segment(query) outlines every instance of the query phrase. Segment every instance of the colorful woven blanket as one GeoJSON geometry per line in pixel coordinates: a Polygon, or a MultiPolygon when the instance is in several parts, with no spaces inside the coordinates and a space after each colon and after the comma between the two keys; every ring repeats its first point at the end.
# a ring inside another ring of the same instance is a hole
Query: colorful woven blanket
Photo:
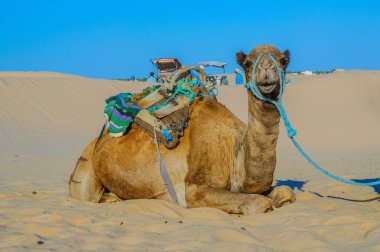
{"type": "Polygon", "coordinates": [[[123,135],[128,129],[134,118],[142,108],[136,104],[139,100],[145,97],[160,87],[159,85],[158,85],[145,88],[142,93],[137,94],[131,93],[121,93],[115,96],[110,97],[106,101],[106,106],[104,110],[104,114],[106,119],[109,123],[109,132],[112,137],[118,137],[123,135]]]}

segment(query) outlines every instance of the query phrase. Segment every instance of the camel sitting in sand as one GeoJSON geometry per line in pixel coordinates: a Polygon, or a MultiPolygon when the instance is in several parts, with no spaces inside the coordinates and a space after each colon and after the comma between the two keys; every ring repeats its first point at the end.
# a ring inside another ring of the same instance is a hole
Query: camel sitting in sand
{"type": "MultiPolygon", "coordinates": [[[[265,212],[295,201],[295,195],[288,186],[271,187],[276,163],[276,146],[279,133],[280,116],[275,106],[258,99],[248,90],[249,121],[247,126],[217,100],[196,99],[190,109],[190,120],[179,145],[174,149],[170,150],[160,145],[161,156],[165,164],[178,197],[179,204],[188,207],[214,207],[233,214],[245,214],[265,212]]],[[[96,140],[92,141],[83,152],[70,179],[70,195],[77,199],[96,202],[102,201],[106,194],[105,189],[123,200],[132,199],[160,199],[171,200],[160,174],[158,160],[153,139],[139,128],[133,126],[125,136],[112,138],[106,133],[96,145],[96,140]]],[[[254,79],[261,93],[267,97],[278,97],[280,86],[277,70],[269,55],[277,61],[278,66],[285,71],[289,61],[289,51],[282,53],[274,46],[263,45],[255,48],[247,55],[241,52],[236,53],[237,61],[245,71],[246,80],[250,80],[255,61],[261,55],[254,74],[254,79]]]]}

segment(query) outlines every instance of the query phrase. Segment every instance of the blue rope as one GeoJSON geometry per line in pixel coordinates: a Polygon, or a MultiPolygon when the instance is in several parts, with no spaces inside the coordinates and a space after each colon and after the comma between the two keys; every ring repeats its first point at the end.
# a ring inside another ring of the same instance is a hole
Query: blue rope
{"type": "Polygon", "coordinates": [[[155,106],[152,107],[147,109],[150,114],[152,114],[154,111],[159,109],[165,106],[173,99],[174,99],[177,94],[181,94],[184,95],[190,99],[189,103],[191,103],[195,97],[195,92],[190,89],[186,87],[181,87],[185,84],[191,85],[192,86],[196,84],[196,81],[191,81],[189,82],[183,81],[179,83],[175,91],[163,104],[155,106]]]}
{"type": "Polygon", "coordinates": [[[298,150],[306,160],[318,170],[331,178],[344,183],[356,186],[373,186],[380,185],[380,180],[365,183],[363,182],[357,182],[350,180],[345,179],[335,175],[329,172],[321,167],[312,159],[311,159],[294,138],[298,132],[291,126],[290,120],[288,118],[282,102],[282,96],[284,89],[285,85],[289,84],[289,80],[285,77],[285,73],[278,65],[275,59],[269,54],[270,59],[274,62],[279,76],[280,86],[280,92],[277,101],[266,97],[262,95],[254,81],[254,74],[258,64],[263,55],[260,55],[255,62],[252,72],[251,78],[250,82],[246,83],[245,86],[251,90],[252,94],[256,96],[257,98],[275,105],[279,112],[282,118],[287,131],[287,135],[298,150]]]}
{"type": "MultiPolygon", "coordinates": [[[[199,75],[196,71],[192,70],[190,70],[190,74],[197,79],[197,83],[196,85],[197,87],[201,86],[205,88],[210,99],[211,100],[214,98],[212,97],[217,97],[219,93],[218,94],[218,89],[214,87],[212,88],[207,87],[202,81],[199,75]]],[[[200,95],[204,97],[203,93],[201,92],[200,91],[200,95]]]]}
{"type": "Polygon", "coordinates": [[[338,181],[348,184],[356,186],[375,186],[380,184],[380,180],[371,182],[363,183],[357,182],[350,180],[345,179],[335,175],[329,172],[318,165],[315,161],[311,159],[298,143],[293,136],[291,139],[293,143],[298,150],[310,164],[311,164],[317,169],[321,172],[330,177],[338,181]]]}

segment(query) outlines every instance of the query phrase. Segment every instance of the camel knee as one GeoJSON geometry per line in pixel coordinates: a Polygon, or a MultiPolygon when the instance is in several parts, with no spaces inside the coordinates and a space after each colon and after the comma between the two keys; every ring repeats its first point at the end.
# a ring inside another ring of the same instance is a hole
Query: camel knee
{"type": "Polygon", "coordinates": [[[82,201],[99,202],[104,192],[104,189],[101,183],[97,178],[92,165],[92,155],[95,144],[91,143],[85,150],[82,155],[79,159],[73,172],[70,177],[69,186],[69,195],[74,198],[82,201]]]}
{"type": "Polygon", "coordinates": [[[99,202],[99,201],[103,194],[103,188],[102,184],[98,180],[92,168],[91,161],[83,159],[82,156],[78,161],[77,165],[74,170],[70,177],[69,186],[69,195],[74,198],[82,201],[99,202]]]}
{"type": "Polygon", "coordinates": [[[187,207],[191,207],[190,208],[201,206],[201,202],[203,201],[204,197],[204,195],[200,189],[199,191],[199,186],[195,184],[191,184],[186,186],[185,196],[186,202],[187,207]]]}
{"type": "Polygon", "coordinates": [[[191,208],[202,207],[216,207],[214,206],[214,202],[223,201],[222,197],[223,198],[221,193],[217,193],[215,192],[221,189],[211,188],[206,185],[191,184],[186,186],[185,195],[186,203],[187,207],[191,208]]]}

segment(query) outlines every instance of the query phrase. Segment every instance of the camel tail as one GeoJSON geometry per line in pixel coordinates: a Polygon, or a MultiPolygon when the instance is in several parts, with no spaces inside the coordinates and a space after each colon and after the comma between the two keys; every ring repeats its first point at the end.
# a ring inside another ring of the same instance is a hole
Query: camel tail
{"type": "Polygon", "coordinates": [[[78,160],[75,168],[73,172],[70,177],[69,186],[69,195],[74,198],[82,201],[99,202],[104,192],[104,188],[99,180],[96,176],[93,168],[92,159],[95,146],[97,140],[94,140],[87,146],[78,160]]]}

